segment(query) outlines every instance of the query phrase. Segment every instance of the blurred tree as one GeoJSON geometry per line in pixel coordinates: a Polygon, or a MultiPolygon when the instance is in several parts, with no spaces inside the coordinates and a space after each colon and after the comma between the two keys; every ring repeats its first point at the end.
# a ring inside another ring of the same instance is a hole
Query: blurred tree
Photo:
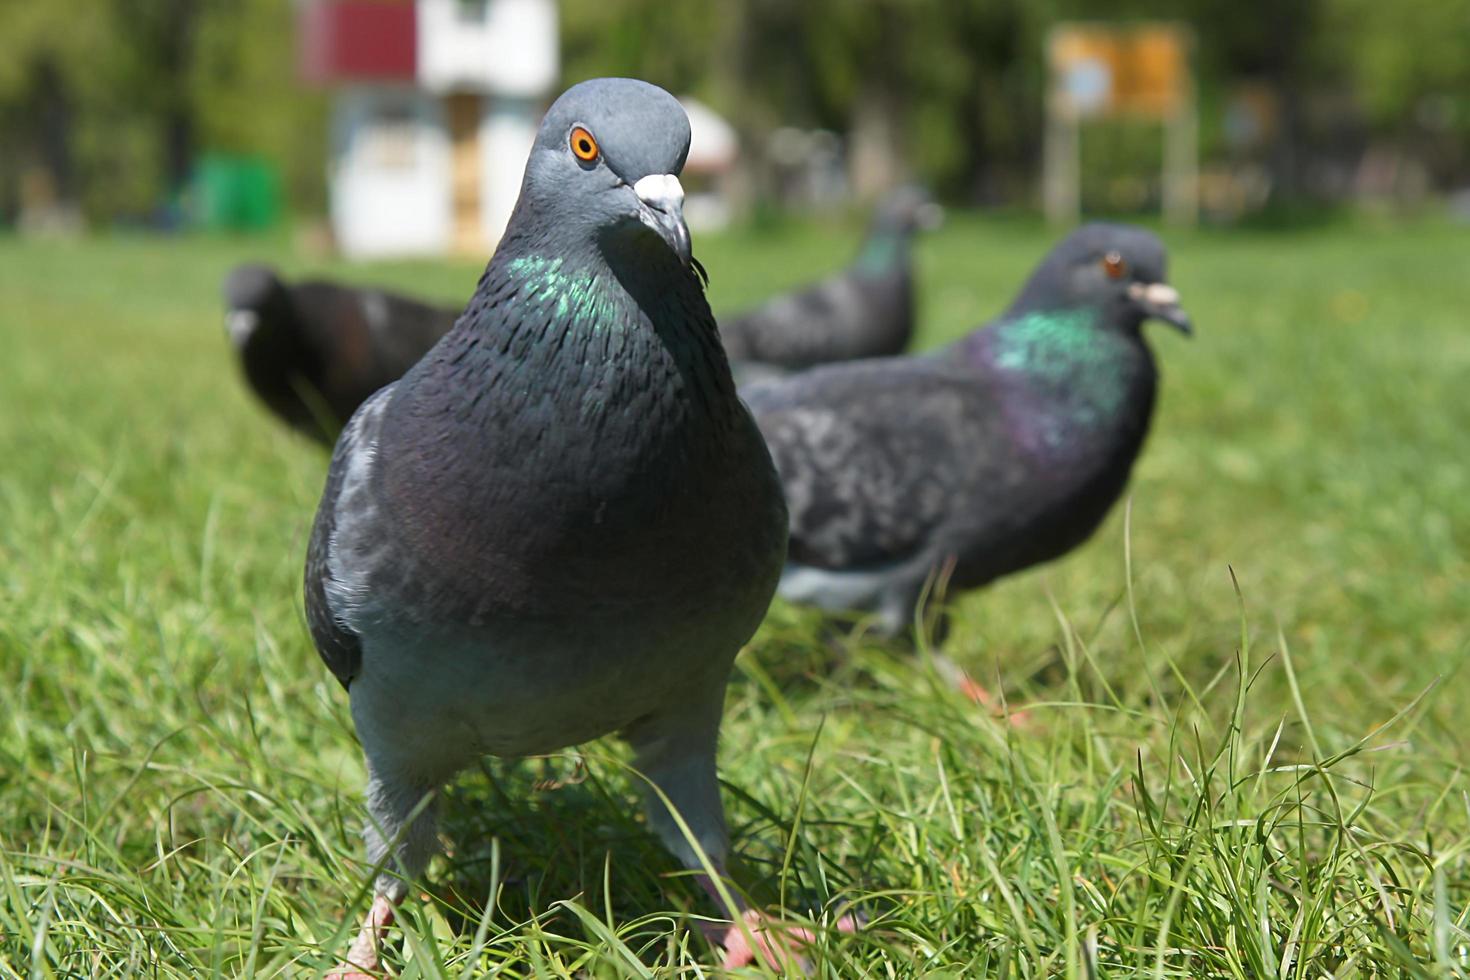
{"type": "Polygon", "coordinates": [[[0,37],[7,37],[7,57],[0,61],[0,146],[0,214],[15,215],[23,181],[46,186],[99,221],[128,216],[172,220],[201,148],[262,155],[284,170],[295,202],[319,209],[324,196],[325,114],[323,97],[302,89],[295,81],[294,9],[290,0],[14,0],[0,4],[0,37]]]}
{"type": "Polygon", "coordinates": [[[1042,67],[1035,53],[1041,51],[1046,24],[1035,5],[1024,0],[1003,0],[982,4],[964,0],[942,0],[923,47],[929,56],[916,59],[927,93],[916,121],[928,168],[945,194],[994,204],[1025,197],[1014,178],[1040,155],[1042,67]]]}
{"type": "MultiPolygon", "coordinates": [[[[752,159],[758,159],[776,127],[828,128],[846,139],[856,184],[865,191],[908,174],[930,181],[949,198],[1007,203],[1030,198],[1039,159],[1046,31],[1058,20],[1183,19],[1195,27],[1207,159],[1215,151],[1228,96],[1244,81],[1269,89],[1278,112],[1265,156],[1281,198],[1323,192],[1323,172],[1353,173],[1368,145],[1420,161],[1441,187],[1470,180],[1470,60],[1462,54],[1470,29],[1470,0],[1414,0],[1407,5],[1371,0],[803,0],[731,0],[710,4],[639,0],[560,0],[566,79],[609,73],[637,75],[704,99],[734,122],[752,159]]],[[[153,213],[185,186],[195,156],[203,150],[258,154],[282,168],[293,205],[318,210],[324,201],[325,99],[295,81],[294,0],[0,0],[0,36],[7,40],[0,81],[0,216],[15,215],[23,178],[100,219],[153,213]]],[[[1092,142],[1098,169],[1154,170],[1154,142],[1126,134],[1092,142]]]]}
{"type": "Polygon", "coordinates": [[[1307,171],[1304,149],[1308,127],[1304,106],[1315,86],[1327,86],[1340,81],[1336,68],[1323,56],[1325,46],[1322,32],[1326,0],[1257,0],[1254,11],[1242,11],[1239,0],[1197,0],[1196,19],[1207,45],[1199,58],[1210,80],[1245,77],[1261,78],[1273,93],[1279,115],[1269,157],[1275,198],[1289,201],[1301,196],[1307,171]]]}
{"type": "Polygon", "coordinates": [[[229,0],[114,0],[120,52],[125,56],[119,79],[135,111],[153,122],[163,169],[164,191],[172,208],[187,186],[196,148],[196,108],[192,86],[195,63],[196,37],[200,20],[208,8],[210,13],[234,4],[229,0]]]}
{"type": "Polygon", "coordinates": [[[1397,143],[1429,167],[1441,184],[1470,183],[1470,60],[1466,47],[1470,40],[1470,0],[1413,0],[1411,17],[1404,7],[1371,0],[1335,0],[1329,9],[1326,35],[1330,54],[1341,63],[1375,132],[1397,143]]]}
{"type": "MultiPolygon", "coordinates": [[[[566,0],[564,8],[568,81],[608,70],[644,74],[681,91],[696,91],[733,119],[753,146],[776,125],[830,128],[846,136],[858,185],[878,184],[911,171],[934,183],[949,196],[984,201],[1014,201],[1025,196],[1037,169],[1044,83],[1042,52],[1046,32],[1057,20],[1183,19],[1195,27],[1201,101],[1218,114],[1235,86],[1248,81],[1267,88],[1277,109],[1266,157],[1276,195],[1287,200],[1321,191],[1322,155],[1349,158],[1362,150],[1354,118],[1383,137],[1438,149],[1438,174],[1463,173],[1470,155],[1462,135],[1470,130],[1470,59],[1463,58],[1463,40],[1470,35],[1470,0],[1414,0],[1411,10],[1379,0],[804,0],[732,0],[714,7],[660,4],[651,0],[566,0]]],[[[1125,154],[1154,153],[1150,141],[1124,136],[1110,142],[1125,154]]]]}
{"type": "Polygon", "coordinates": [[[304,87],[297,75],[294,0],[232,0],[211,10],[199,23],[191,82],[198,127],[198,146],[204,150],[262,157],[281,169],[288,199],[296,208],[318,214],[325,208],[325,172],[328,142],[328,98],[323,91],[304,87]]]}
{"type": "Polygon", "coordinates": [[[0,145],[6,147],[0,158],[0,213],[13,216],[19,208],[22,176],[35,173],[46,185],[38,190],[33,179],[31,195],[52,195],[58,201],[75,200],[81,180],[75,124],[80,106],[106,96],[106,87],[97,84],[97,75],[84,70],[102,63],[106,56],[106,20],[93,15],[86,0],[56,0],[50,3],[11,3],[0,5],[0,37],[6,37],[6,57],[0,59],[0,145]]]}

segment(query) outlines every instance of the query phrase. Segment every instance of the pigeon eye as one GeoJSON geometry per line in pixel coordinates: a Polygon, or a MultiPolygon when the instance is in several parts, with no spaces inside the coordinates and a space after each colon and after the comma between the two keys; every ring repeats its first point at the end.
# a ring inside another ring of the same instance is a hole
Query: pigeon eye
{"type": "Polygon", "coordinates": [[[1105,275],[1110,279],[1116,280],[1122,278],[1128,271],[1127,265],[1120,253],[1111,250],[1103,257],[1102,266],[1105,275]]]}
{"type": "Polygon", "coordinates": [[[585,127],[577,126],[572,129],[569,139],[570,146],[575,156],[580,160],[586,162],[591,162],[597,159],[599,152],[598,144],[592,134],[585,127]]]}

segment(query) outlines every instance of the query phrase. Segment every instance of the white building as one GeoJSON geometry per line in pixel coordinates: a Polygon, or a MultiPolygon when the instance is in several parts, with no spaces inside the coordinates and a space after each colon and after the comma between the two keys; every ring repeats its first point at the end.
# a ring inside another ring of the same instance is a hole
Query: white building
{"type": "Polygon", "coordinates": [[[689,226],[696,231],[714,230],[726,227],[732,219],[733,201],[732,184],[739,154],[738,136],[730,123],[704,103],[687,96],[679,99],[689,119],[691,128],[691,145],[681,177],[686,193],[684,213],[689,226]]]}
{"type": "Polygon", "coordinates": [[[331,225],[339,248],[350,256],[378,256],[456,252],[486,254],[498,240],[517,197],[526,157],[558,73],[558,29],[554,0],[306,0],[300,8],[301,64],[307,79],[333,87],[329,192],[331,225]]]}

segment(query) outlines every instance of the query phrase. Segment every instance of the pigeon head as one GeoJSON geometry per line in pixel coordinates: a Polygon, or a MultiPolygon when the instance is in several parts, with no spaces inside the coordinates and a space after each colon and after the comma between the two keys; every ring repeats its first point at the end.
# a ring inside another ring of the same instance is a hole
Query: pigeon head
{"type": "Polygon", "coordinates": [[[1192,323],[1180,304],[1179,292],[1166,282],[1167,257],[1163,243],[1149,231],[1127,225],[1092,223],[1077,229],[1052,250],[1027,283],[1012,309],[1015,314],[1058,309],[1092,308],[1104,311],[1103,322],[1134,330],[1148,319],[1161,319],[1186,334],[1192,333],[1192,323]]]}
{"type": "Polygon", "coordinates": [[[591,244],[663,243],[687,267],[691,261],[690,237],[682,212],[684,194],[678,178],[690,148],[690,125],[684,110],[669,92],[646,82],[624,78],[602,78],[582,82],[569,89],[552,104],[542,123],[528,163],[513,227],[518,221],[551,225],[566,246],[575,246],[579,238],[591,244]]]}
{"type": "Polygon", "coordinates": [[[244,264],[233,269],[224,282],[222,292],[226,310],[224,327],[235,350],[243,350],[256,336],[262,325],[281,321],[289,314],[289,297],[283,284],[271,267],[260,264],[244,264]]]}

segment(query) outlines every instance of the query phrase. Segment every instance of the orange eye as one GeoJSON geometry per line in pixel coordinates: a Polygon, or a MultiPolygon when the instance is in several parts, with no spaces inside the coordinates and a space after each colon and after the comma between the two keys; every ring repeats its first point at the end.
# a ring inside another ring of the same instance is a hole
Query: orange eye
{"type": "Polygon", "coordinates": [[[1106,254],[1102,261],[1102,267],[1108,278],[1116,280],[1122,278],[1127,272],[1127,264],[1119,253],[1114,250],[1106,254]]]}
{"type": "Polygon", "coordinates": [[[590,162],[597,159],[599,151],[597,141],[588,130],[580,126],[573,128],[570,134],[569,141],[572,151],[577,158],[585,162],[590,162]]]}

